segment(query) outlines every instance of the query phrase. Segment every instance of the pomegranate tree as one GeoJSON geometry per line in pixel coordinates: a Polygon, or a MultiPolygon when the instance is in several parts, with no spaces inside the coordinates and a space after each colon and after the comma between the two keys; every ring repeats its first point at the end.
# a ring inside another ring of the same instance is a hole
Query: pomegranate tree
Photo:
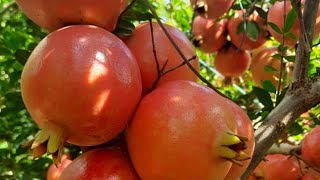
{"type": "Polygon", "coordinates": [[[207,19],[201,16],[198,16],[194,19],[192,28],[193,40],[194,45],[200,49],[202,51],[208,53],[212,53],[217,51],[223,47],[227,40],[227,20],[225,19],[218,21],[210,19],[207,19]]]}
{"type": "Polygon", "coordinates": [[[16,2],[25,14],[33,21],[38,25],[50,31],[53,31],[65,26],[70,25],[87,24],[91,25],[95,25],[106,29],[110,31],[114,30],[120,13],[124,7],[127,2],[126,0],[90,0],[92,1],[84,0],[21,0],[17,0],[16,2]]]}
{"type": "Polygon", "coordinates": [[[245,140],[247,139],[236,135],[237,131],[236,120],[237,116],[225,99],[211,89],[190,81],[185,81],[180,80],[166,83],[161,85],[149,94],[143,98],[128,129],[126,137],[128,146],[129,153],[135,168],[142,179],[190,179],[213,180],[221,180],[226,176],[232,164],[231,161],[241,164],[243,160],[247,160],[249,156],[242,151],[247,147],[245,140]]]}
{"type": "Polygon", "coordinates": [[[23,100],[31,116],[41,129],[32,146],[32,150],[44,143],[48,143],[48,153],[54,153],[62,146],[64,141],[81,146],[90,146],[104,143],[112,139],[125,128],[141,96],[141,78],[138,66],[134,57],[124,43],[111,33],[95,26],[81,25],[65,27],[50,34],[39,43],[30,56],[23,70],[21,78],[21,88],[23,100]]]}

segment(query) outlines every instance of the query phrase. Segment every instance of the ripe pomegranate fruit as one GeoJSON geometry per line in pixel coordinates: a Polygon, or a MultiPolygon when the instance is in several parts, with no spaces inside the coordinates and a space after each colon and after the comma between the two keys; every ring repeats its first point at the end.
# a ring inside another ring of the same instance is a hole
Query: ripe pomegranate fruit
{"type": "Polygon", "coordinates": [[[49,180],[59,180],[59,178],[61,175],[61,174],[66,167],[73,161],[69,159],[68,158],[66,155],[63,155],[61,160],[61,164],[58,165],[58,168],[55,164],[51,164],[47,172],[47,176],[46,179],[49,180]]]}
{"type": "Polygon", "coordinates": [[[241,50],[237,49],[234,45],[231,44],[219,50],[214,61],[214,65],[215,67],[220,73],[226,77],[236,77],[240,76],[249,68],[250,64],[251,58],[248,52],[246,51],[241,50]]]}
{"type": "Polygon", "coordinates": [[[302,180],[319,180],[320,178],[320,173],[316,171],[311,168],[310,167],[304,175],[303,174],[302,180]]]}
{"type": "Polygon", "coordinates": [[[28,111],[33,119],[42,129],[35,139],[32,149],[48,141],[48,152],[53,153],[58,150],[58,146],[62,145],[64,141],[81,146],[89,146],[101,144],[106,142],[113,138],[125,128],[136,106],[140,99],[142,86],[139,68],[134,57],[124,43],[111,33],[95,26],[84,25],[68,26],[50,34],[40,42],[30,56],[23,70],[21,78],[21,85],[22,97],[28,111]]]}
{"type": "Polygon", "coordinates": [[[256,23],[260,30],[259,34],[256,39],[250,39],[245,32],[245,31],[238,33],[238,28],[240,24],[241,27],[243,20],[243,15],[242,11],[236,11],[235,16],[230,19],[228,25],[228,32],[230,36],[231,40],[231,42],[239,48],[243,49],[244,50],[250,50],[255,49],[263,45],[266,41],[266,32],[265,21],[255,12],[248,17],[246,21],[246,23],[256,23]]]}
{"type": "Polygon", "coordinates": [[[311,164],[319,168],[320,168],[320,153],[319,155],[320,149],[319,145],[320,137],[320,126],[318,126],[310,131],[304,138],[302,144],[301,153],[302,151],[302,158],[311,164]]]}
{"type": "Polygon", "coordinates": [[[124,155],[121,151],[114,149],[101,148],[99,149],[92,150],[83,154],[78,157],[65,169],[61,175],[60,180],[92,180],[96,179],[111,180],[117,179],[118,180],[139,180],[139,178],[126,155],[124,155]]]}
{"type": "Polygon", "coordinates": [[[40,26],[50,31],[53,31],[60,28],[68,25],[87,24],[95,25],[104,28],[109,31],[113,31],[115,27],[122,8],[125,3],[124,1],[114,0],[66,0],[68,1],[60,0],[17,0],[16,2],[25,14],[33,21],[40,26]]]}
{"type": "MultiPolygon", "coordinates": [[[[227,100],[228,103],[231,107],[235,115],[236,115],[237,133],[240,136],[246,137],[248,138],[247,147],[244,151],[247,155],[251,157],[253,154],[254,149],[255,145],[254,134],[254,130],[251,122],[248,116],[247,115],[238,105],[231,101],[227,100]]],[[[225,179],[226,180],[234,180],[239,178],[247,168],[252,160],[245,160],[247,161],[243,161],[243,166],[240,166],[233,164],[225,179]]]]}
{"type": "Polygon", "coordinates": [[[232,165],[231,161],[241,164],[242,160],[248,159],[248,157],[243,151],[246,145],[245,138],[239,138],[236,134],[236,125],[235,120],[236,116],[227,101],[214,91],[197,83],[189,81],[180,80],[166,83],[161,85],[143,98],[128,129],[126,138],[128,146],[129,153],[135,168],[142,179],[162,180],[165,179],[190,179],[213,180],[220,180],[224,178],[232,165]]]}
{"type": "Polygon", "coordinates": [[[261,85],[263,81],[270,80],[273,84],[276,88],[277,87],[278,81],[278,72],[280,70],[281,64],[280,60],[273,57],[273,55],[277,53],[278,51],[277,47],[272,47],[270,48],[266,48],[257,53],[252,61],[251,66],[252,77],[256,84],[261,85]],[[266,71],[264,67],[269,66],[273,68],[278,71],[267,71],[266,71]]]}
{"type": "Polygon", "coordinates": [[[203,15],[209,18],[214,19],[215,19],[221,16],[228,11],[231,7],[234,1],[235,0],[190,0],[191,4],[195,10],[198,14],[203,15]]]}
{"type": "Polygon", "coordinates": [[[272,155],[267,155],[266,157],[266,161],[262,161],[258,167],[254,170],[253,176],[259,178],[259,177],[264,179],[265,180],[271,180],[278,179],[280,176],[282,180],[297,180],[301,177],[301,173],[299,164],[298,160],[294,157],[290,157],[285,155],[279,154],[274,154],[272,155]]]}
{"type": "MultiPolygon", "coordinates": [[[[136,58],[138,62],[140,68],[142,79],[143,90],[143,94],[151,90],[153,85],[158,77],[156,60],[154,56],[152,38],[151,27],[151,23],[143,23],[138,26],[134,31],[131,37],[124,41],[136,58]],[[136,45],[141,42],[143,42],[143,45],[136,45]]],[[[176,50],[164,33],[158,23],[152,23],[154,42],[155,49],[158,62],[161,70],[165,65],[164,72],[165,72],[182,64],[183,60],[177,52],[176,50]]],[[[174,27],[168,25],[164,25],[166,29],[177,44],[180,49],[186,57],[186,58],[190,59],[196,55],[195,51],[192,45],[187,38],[181,31],[174,27]]],[[[165,82],[176,80],[186,80],[197,81],[197,76],[191,71],[187,65],[183,65],[175,70],[161,77],[161,78],[158,84],[161,84],[165,82]]],[[[199,65],[198,58],[190,62],[195,69],[199,70],[199,65]]]]}
{"type": "Polygon", "coordinates": [[[226,32],[227,24],[227,19],[224,19],[217,22],[216,21],[211,19],[207,19],[201,16],[196,16],[193,22],[192,32],[193,36],[193,44],[197,47],[202,51],[208,53],[212,53],[218,51],[225,44],[227,40],[226,36],[227,36],[226,32]]]}
{"type": "Polygon", "coordinates": [[[121,12],[126,9],[126,8],[128,5],[128,0],[121,0],[121,12]]]}
{"type": "MultiPolygon", "coordinates": [[[[274,5],[269,8],[268,18],[268,22],[274,23],[275,24],[279,27],[281,31],[284,31],[284,18],[283,13],[287,14],[291,11],[292,7],[290,0],[286,0],[286,1],[278,1],[274,3],[274,5]],[[284,3],[286,2],[286,8],[284,12],[284,3]]],[[[291,33],[297,37],[298,40],[299,38],[299,24],[297,19],[296,19],[290,31],[291,33]]],[[[271,34],[278,42],[282,43],[282,34],[280,34],[275,31],[269,26],[268,25],[268,29],[271,34]]],[[[291,37],[287,36],[288,37],[284,37],[284,45],[287,46],[293,46],[296,44],[297,40],[292,39],[291,37]]]]}

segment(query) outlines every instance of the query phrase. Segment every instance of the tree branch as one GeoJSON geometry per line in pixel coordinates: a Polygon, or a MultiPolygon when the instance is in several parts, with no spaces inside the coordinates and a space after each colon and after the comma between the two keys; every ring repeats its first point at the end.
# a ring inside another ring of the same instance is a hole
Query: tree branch
{"type": "Polygon", "coordinates": [[[298,19],[300,28],[300,35],[298,48],[296,53],[296,57],[295,66],[293,74],[293,81],[297,81],[305,79],[307,76],[308,67],[309,63],[311,49],[315,23],[319,4],[319,0],[313,0],[311,1],[309,0],[305,2],[305,7],[303,15],[302,16],[301,7],[301,2],[297,2],[297,0],[294,0],[298,15],[298,19]]]}
{"type": "Polygon", "coordinates": [[[6,12],[12,8],[17,8],[18,7],[15,1],[14,2],[8,3],[0,12],[0,17],[2,17],[6,12]]]}

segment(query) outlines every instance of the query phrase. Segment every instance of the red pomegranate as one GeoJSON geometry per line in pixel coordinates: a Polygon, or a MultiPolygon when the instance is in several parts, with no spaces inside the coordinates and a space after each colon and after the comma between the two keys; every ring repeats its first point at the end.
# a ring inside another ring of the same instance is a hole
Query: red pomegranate
{"type": "Polygon", "coordinates": [[[196,12],[209,18],[214,19],[215,19],[221,16],[229,10],[234,2],[234,0],[190,0],[191,3],[196,12]]]}
{"type": "MultiPolygon", "coordinates": [[[[227,100],[228,103],[231,107],[233,111],[236,116],[237,130],[237,134],[240,136],[246,137],[248,138],[247,147],[244,151],[247,155],[251,157],[253,155],[255,144],[254,134],[254,130],[250,119],[248,116],[238,105],[231,101],[227,100]]],[[[245,160],[247,161],[243,161],[243,166],[240,166],[233,164],[225,179],[223,180],[234,180],[239,178],[247,168],[252,160],[245,160]]]]}
{"type": "Polygon", "coordinates": [[[320,168],[320,153],[319,155],[320,149],[319,145],[320,137],[320,126],[318,126],[310,131],[304,138],[302,144],[301,153],[302,151],[302,158],[311,164],[319,168],[320,168]]]}
{"type": "Polygon", "coordinates": [[[309,169],[307,171],[303,176],[301,180],[319,180],[320,178],[320,173],[309,167],[309,169]]]}
{"type": "MultiPolygon", "coordinates": [[[[290,0],[286,0],[286,1],[279,1],[275,2],[275,4],[269,8],[268,18],[268,22],[270,22],[275,24],[279,27],[281,31],[284,31],[284,13],[287,15],[289,15],[288,14],[292,8],[292,6],[290,0]],[[284,12],[284,3],[286,2],[286,8],[284,12]]],[[[295,20],[293,25],[290,31],[297,39],[292,39],[290,36],[284,37],[284,45],[287,46],[294,46],[299,38],[299,25],[298,20],[295,20]]],[[[282,34],[280,34],[272,29],[269,25],[268,28],[268,29],[271,34],[278,42],[282,43],[282,38],[283,40],[282,34]]]]}
{"type": "Polygon", "coordinates": [[[94,25],[104,28],[109,31],[114,30],[124,2],[117,0],[52,0],[17,0],[16,2],[25,14],[33,21],[40,26],[50,31],[53,31],[62,27],[69,25],[85,24],[94,25]]]}
{"type": "Polygon", "coordinates": [[[22,73],[21,80],[21,88],[23,100],[29,113],[33,119],[42,129],[38,135],[33,145],[36,146],[43,142],[48,141],[49,152],[53,154],[64,141],[81,146],[91,146],[101,144],[106,142],[113,138],[125,128],[141,96],[141,78],[138,66],[134,57],[124,43],[111,33],[95,26],[83,25],[65,27],[50,34],[40,42],[32,53],[27,62],[22,73]]]}
{"type": "MultiPolygon", "coordinates": [[[[153,50],[152,36],[150,23],[143,23],[138,26],[134,31],[131,37],[124,41],[137,59],[140,69],[142,78],[143,90],[143,94],[146,94],[146,92],[150,91],[158,76],[156,61],[153,50]],[[137,45],[138,44],[143,42],[143,44],[137,45]]],[[[177,52],[176,50],[164,33],[158,23],[152,23],[155,50],[160,69],[162,69],[165,65],[164,72],[176,67],[182,64],[183,60],[177,52]]],[[[178,29],[168,25],[165,25],[166,30],[167,30],[187,59],[190,59],[196,55],[195,51],[192,45],[184,34],[178,29]]],[[[186,80],[197,81],[197,76],[185,65],[161,77],[159,85],[165,82],[176,80],[186,80]]],[[[195,69],[199,70],[199,64],[198,59],[190,61],[195,69]]]]}
{"type": "Polygon", "coordinates": [[[219,50],[214,61],[214,65],[217,70],[223,75],[226,77],[236,77],[240,76],[249,68],[250,64],[251,58],[248,52],[246,51],[241,50],[237,49],[234,45],[230,45],[225,47],[219,50]]]}
{"type": "Polygon", "coordinates": [[[278,75],[279,77],[278,71],[280,70],[281,64],[280,60],[273,57],[273,55],[278,53],[278,48],[276,47],[272,47],[270,48],[266,48],[255,54],[251,64],[251,70],[253,79],[255,83],[261,86],[262,82],[268,80],[272,82],[275,87],[277,87],[278,83],[278,75]],[[277,71],[266,71],[267,66],[272,67],[272,68],[277,71]]]}
{"type": "Polygon", "coordinates": [[[181,80],[166,83],[161,85],[143,98],[127,131],[127,141],[129,153],[135,168],[142,179],[162,180],[165,179],[190,179],[213,180],[220,180],[224,178],[228,172],[232,164],[230,159],[239,162],[249,157],[241,150],[245,150],[245,142],[235,135],[236,131],[235,115],[232,109],[225,99],[211,89],[202,86],[194,82],[181,80]],[[233,147],[238,146],[236,151],[233,147]]]}
{"type": "Polygon", "coordinates": [[[60,163],[57,167],[55,164],[51,164],[47,172],[47,175],[46,180],[59,180],[59,178],[61,175],[61,174],[66,167],[73,161],[69,159],[68,158],[66,155],[63,155],[61,161],[61,165],[60,163]]]}
{"type": "Polygon", "coordinates": [[[245,31],[238,33],[238,30],[239,26],[244,25],[242,24],[243,20],[243,13],[240,11],[236,11],[235,16],[230,19],[228,25],[228,32],[230,36],[231,40],[231,42],[239,48],[240,48],[241,45],[241,49],[246,50],[250,50],[255,49],[263,45],[266,41],[266,27],[264,19],[263,19],[255,12],[248,17],[246,21],[246,23],[254,23],[258,26],[260,31],[259,34],[256,39],[249,38],[245,32],[245,31]]]}
{"type": "Polygon", "coordinates": [[[227,19],[224,19],[217,22],[217,21],[211,19],[207,19],[201,16],[196,16],[193,22],[192,32],[193,36],[193,41],[194,45],[200,49],[202,51],[208,53],[212,53],[217,51],[222,48],[222,46],[226,43],[227,39],[226,40],[227,33],[226,35],[227,25],[227,19]]]}
{"type": "Polygon", "coordinates": [[[109,180],[138,180],[140,179],[136,173],[129,160],[121,151],[114,149],[101,148],[99,149],[92,150],[83,154],[78,157],[65,169],[61,175],[60,180],[94,180],[98,179],[109,180]]]}

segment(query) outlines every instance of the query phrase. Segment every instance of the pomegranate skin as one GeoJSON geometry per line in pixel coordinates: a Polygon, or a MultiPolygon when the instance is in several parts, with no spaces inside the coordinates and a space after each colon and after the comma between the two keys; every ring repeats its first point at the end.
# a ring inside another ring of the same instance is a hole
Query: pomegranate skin
{"type": "Polygon", "coordinates": [[[228,46],[230,47],[226,47],[222,49],[219,50],[217,54],[214,63],[215,68],[223,75],[226,77],[237,77],[242,75],[249,68],[251,60],[251,58],[248,52],[247,51],[239,50],[233,45],[228,46]]]}
{"type": "Polygon", "coordinates": [[[196,16],[193,22],[193,24],[192,33],[195,40],[197,41],[197,38],[200,37],[202,42],[202,43],[198,45],[198,48],[202,51],[208,53],[212,53],[217,51],[222,48],[222,46],[226,43],[227,39],[226,33],[228,20],[224,19],[217,22],[215,20],[207,19],[201,16],[196,16]]]}
{"type": "MultiPolygon", "coordinates": [[[[232,107],[232,109],[236,116],[237,129],[237,133],[239,136],[248,137],[247,148],[244,152],[251,157],[252,157],[254,150],[255,144],[254,131],[251,120],[250,119],[246,113],[235,103],[227,99],[227,103],[232,107]]],[[[249,165],[251,161],[251,159],[242,162],[243,166],[240,166],[233,164],[225,179],[223,180],[234,180],[239,178],[247,168],[249,165]]]]}
{"type": "Polygon", "coordinates": [[[89,151],[83,154],[78,157],[65,169],[61,175],[60,180],[104,180],[141,180],[136,173],[129,160],[121,151],[114,149],[100,148],[102,149],[97,149],[89,151]]]}
{"type": "MultiPolygon", "coordinates": [[[[151,90],[154,83],[158,75],[156,61],[154,55],[153,49],[151,27],[149,22],[138,25],[134,31],[131,37],[125,40],[124,41],[136,58],[140,68],[142,80],[143,90],[143,94],[145,94],[151,90]],[[144,42],[140,45],[136,44],[144,42]]],[[[163,71],[167,71],[180,65],[183,63],[183,60],[169,40],[163,31],[158,23],[152,23],[153,33],[157,58],[161,70],[166,63],[166,65],[163,71]]],[[[194,48],[185,35],[181,31],[176,28],[169,25],[165,25],[166,30],[167,30],[187,59],[193,58],[196,54],[194,48]]],[[[197,77],[190,69],[187,65],[184,65],[167,74],[162,76],[158,84],[159,85],[166,82],[170,81],[179,80],[185,80],[196,81],[197,77]]],[[[199,71],[200,67],[198,59],[196,58],[190,62],[195,69],[199,71]]]]}
{"type": "Polygon", "coordinates": [[[91,25],[95,25],[104,28],[109,31],[114,30],[118,18],[123,7],[125,3],[125,0],[119,1],[121,0],[16,0],[17,3],[24,13],[33,21],[38,25],[50,31],[53,31],[65,26],[70,25],[86,24],[91,25]]]}
{"type": "Polygon", "coordinates": [[[228,11],[231,7],[234,1],[235,0],[190,0],[190,1],[193,7],[197,1],[199,3],[201,4],[203,1],[207,6],[207,10],[206,15],[208,18],[215,19],[221,16],[228,11]]]}
{"type": "Polygon", "coordinates": [[[57,165],[59,166],[57,168],[55,164],[51,164],[47,172],[47,175],[46,180],[59,180],[59,178],[61,175],[61,174],[66,167],[70,164],[71,164],[72,160],[68,159],[69,158],[65,155],[62,156],[61,164],[57,165]]]}
{"type": "Polygon", "coordinates": [[[28,111],[35,122],[39,125],[41,129],[46,131],[51,135],[62,135],[61,139],[75,145],[84,146],[91,146],[101,144],[112,139],[125,128],[141,96],[141,78],[138,66],[134,57],[124,43],[111,33],[95,26],[81,25],[65,27],[50,34],[44,39],[39,44],[32,53],[27,62],[22,73],[21,80],[21,85],[22,97],[28,111]]]}
{"type": "Polygon", "coordinates": [[[217,152],[218,144],[225,132],[235,132],[236,128],[235,117],[232,110],[226,102],[225,99],[210,89],[193,82],[180,80],[170,82],[163,84],[147,95],[142,100],[128,129],[126,137],[130,156],[135,168],[142,179],[150,180],[177,179],[186,179],[217,180],[224,179],[230,168],[231,162],[219,156],[217,152]]]}
{"type": "Polygon", "coordinates": [[[320,149],[319,145],[320,137],[320,126],[318,126],[310,131],[304,138],[302,144],[301,153],[302,151],[302,158],[311,164],[319,168],[320,168],[320,149]]]}

